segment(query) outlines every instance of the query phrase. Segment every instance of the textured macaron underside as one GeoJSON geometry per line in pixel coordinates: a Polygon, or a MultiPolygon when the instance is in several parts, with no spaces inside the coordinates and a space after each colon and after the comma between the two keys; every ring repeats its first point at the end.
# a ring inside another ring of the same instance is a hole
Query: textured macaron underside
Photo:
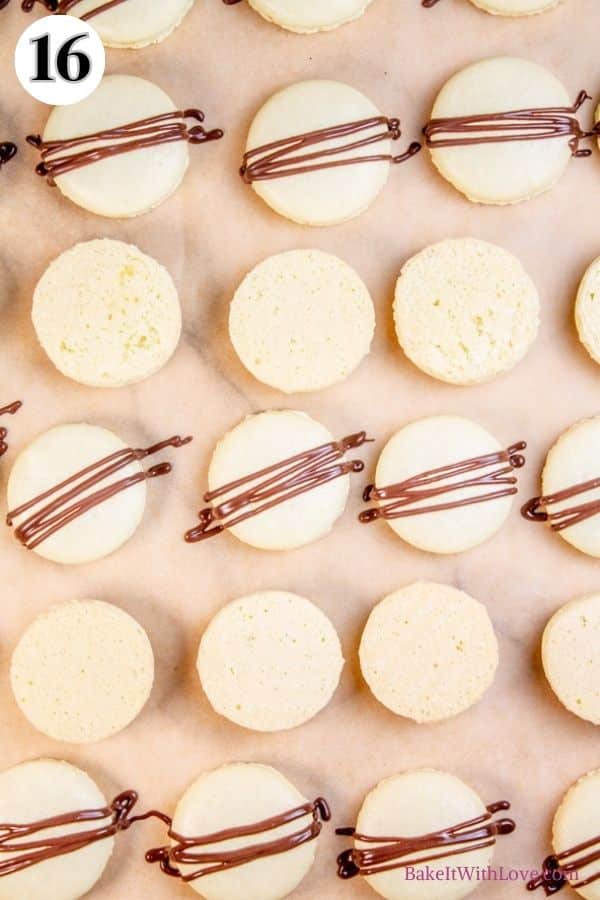
{"type": "Polygon", "coordinates": [[[258,380],[287,393],[322,389],[341,381],[354,371],[369,350],[375,327],[374,309],[368,290],[352,268],[334,256],[315,250],[297,250],[270,257],[250,272],[237,290],[231,305],[229,323],[231,339],[241,361],[258,380]]]}
{"type": "Polygon", "coordinates": [[[478,701],[493,681],[498,662],[498,645],[489,616],[483,605],[465,593],[450,586],[426,582],[420,582],[401,589],[385,598],[371,613],[361,641],[360,658],[362,672],[375,697],[395,713],[421,722],[436,721],[451,717],[465,710],[478,701]]]}
{"type": "Polygon", "coordinates": [[[134,246],[111,240],[95,240],[72,247],[51,264],[37,285],[34,295],[32,316],[38,339],[57,368],[65,375],[90,386],[117,387],[140,381],[157,372],[169,360],[177,345],[181,329],[181,312],[176,288],[166,269],[134,246]]]}

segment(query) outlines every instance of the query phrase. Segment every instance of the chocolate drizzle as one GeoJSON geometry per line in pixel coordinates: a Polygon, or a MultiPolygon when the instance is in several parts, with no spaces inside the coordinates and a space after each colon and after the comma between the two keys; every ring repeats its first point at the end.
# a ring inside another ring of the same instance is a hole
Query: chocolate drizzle
{"type": "Polygon", "coordinates": [[[438,0],[421,0],[421,5],[426,8],[433,8],[440,1],[438,0]]]}
{"type": "MultiPolygon", "coordinates": [[[[83,0],[22,0],[22,9],[26,12],[31,12],[37,2],[43,6],[47,12],[60,15],[68,13],[79,4],[83,0]]],[[[102,13],[127,1],[128,0],[107,0],[96,8],[78,17],[83,21],[88,20],[102,13]]],[[[3,0],[3,5],[8,5],[9,0],[3,0]]]]}
{"type": "Polygon", "coordinates": [[[426,144],[430,149],[510,142],[521,142],[568,137],[572,155],[576,157],[589,157],[592,150],[578,148],[581,140],[592,137],[600,137],[600,122],[590,131],[583,130],[574,115],[590,97],[583,89],[572,107],[558,107],[534,108],[495,113],[431,119],[423,130],[426,144]]]}
{"type": "Polygon", "coordinates": [[[544,861],[541,875],[527,884],[527,890],[532,891],[542,887],[548,896],[558,892],[568,884],[575,890],[586,887],[600,879],[600,866],[597,872],[579,881],[574,881],[571,877],[589,865],[595,862],[600,862],[600,834],[598,836],[571,849],[547,857],[544,861]],[[571,859],[582,854],[581,858],[571,859]]]}
{"type": "Polygon", "coordinates": [[[28,549],[33,549],[53,534],[90,510],[136,484],[152,478],[169,474],[173,468],[169,462],[163,462],[152,466],[146,471],[137,472],[119,480],[110,482],[96,491],[86,492],[105,481],[122,469],[133,463],[156,453],[169,446],[178,448],[190,442],[192,437],[175,436],[145,449],[122,449],[88,466],[60,483],[8,513],[6,520],[7,526],[12,526],[15,520],[26,513],[31,512],[15,529],[15,537],[28,549]]]}
{"type": "Polygon", "coordinates": [[[364,501],[392,501],[385,505],[365,510],[359,514],[359,522],[367,524],[380,518],[387,519],[401,518],[457,508],[494,500],[517,493],[517,477],[512,473],[525,465],[525,458],[519,451],[526,449],[526,443],[522,441],[511,445],[508,449],[469,459],[426,471],[396,484],[381,488],[371,485],[366,488],[363,495],[364,501]],[[489,485],[500,486],[500,489],[473,495],[459,499],[424,505],[414,505],[430,499],[470,487],[484,487],[489,485]],[[487,471],[462,480],[455,480],[458,476],[483,469],[487,471]],[[501,464],[499,468],[489,471],[495,464],[501,464]]]}
{"type": "Polygon", "coordinates": [[[371,876],[384,872],[439,860],[493,846],[498,835],[511,834],[517,826],[511,818],[492,819],[497,812],[510,810],[510,802],[500,801],[489,806],[483,815],[460,824],[421,836],[409,837],[374,837],[356,833],[353,828],[336,829],[336,834],[355,837],[355,841],[379,845],[365,849],[348,849],[338,856],[338,877],[348,880],[357,876],[371,876]],[[435,851],[429,855],[415,856],[428,851],[435,851]]]}
{"type": "MultiPolygon", "coordinates": [[[[14,143],[6,141],[8,142],[0,142],[0,168],[4,165],[8,163],[17,153],[17,147],[14,143]]],[[[0,5],[0,9],[2,8],[0,5]]]]}
{"type": "Polygon", "coordinates": [[[353,122],[333,126],[288,137],[248,151],[244,154],[240,175],[246,183],[292,176],[332,168],[370,162],[385,161],[397,164],[401,163],[418,153],[421,148],[419,143],[413,142],[405,152],[399,155],[385,154],[360,155],[342,159],[332,159],[340,154],[374,144],[386,139],[397,140],[401,135],[400,119],[378,116],[353,122]],[[380,125],[384,127],[376,134],[349,142],[337,147],[318,149],[314,152],[302,153],[305,149],[330,141],[358,135],[380,125]]]}
{"type": "Polygon", "coordinates": [[[306,492],[314,489],[344,475],[362,472],[365,464],[359,460],[339,462],[348,450],[359,447],[370,441],[364,431],[343,438],[340,442],[332,442],[313,448],[236,480],[204,495],[204,502],[209,503],[242,488],[240,493],[216,505],[204,508],[199,514],[200,523],[185,534],[185,540],[190,543],[201,541],[219,534],[228,528],[306,492]]]}
{"type": "Polygon", "coordinates": [[[26,141],[40,151],[42,160],[36,167],[37,174],[46,178],[50,185],[54,185],[56,178],[69,172],[115,156],[178,141],[186,141],[192,144],[201,144],[222,138],[224,133],[220,128],[208,131],[200,124],[189,127],[185,120],[191,118],[202,124],[205,117],[203,112],[198,109],[187,109],[166,113],[90,134],[64,140],[44,141],[40,135],[29,135],[26,141]]]}
{"type": "Polygon", "coordinates": [[[126,791],[117,796],[109,806],[104,808],[76,811],[26,824],[0,824],[0,877],[12,875],[48,860],[79,851],[97,842],[114,836],[119,832],[127,830],[134,823],[155,816],[170,825],[170,820],[161,813],[154,810],[139,816],[130,815],[138,800],[138,794],[134,791],[126,791]],[[88,830],[71,831],[57,836],[38,836],[43,832],[88,822],[98,824],[88,830]]]}
{"type": "Polygon", "coordinates": [[[331,814],[328,804],[322,797],[281,814],[254,824],[236,827],[201,837],[188,838],[170,830],[169,835],[174,845],[153,849],[147,852],[146,859],[148,863],[159,863],[162,871],[169,876],[178,878],[187,883],[209,875],[231,869],[267,857],[285,853],[317,838],[321,832],[323,823],[330,820],[331,814]],[[267,833],[309,816],[310,822],[294,832],[266,842],[252,844],[238,849],[211,849],[212,845],[219,844],[245,837],[249,838],[267,833]],[[180,866],[197,866],[191,874],[183,876],[180,866]]]}
{"type": "Polygon", "coordinates": [[[535,497],[526,502],[521,509],[522,516],[529,521],[536,522],[548,522],[554,531],[561,531],[600,513],[600,498],[592,500],[554,512],[549,512],[548,507],[587,492],[600,488],[600,477],[551,494],[535,497]]]}
{"type": "MultiPolygon", "coordinates": [[[[13,415],[23,406],[22,401],[15,401],[15,402],[0,408],[0,416],[5,415],[13,415]]],[[[0,427],[0,456],[4,455],[8,449],[8,445],[6,441],[8,433],[7,429],[4,427],[0,427]]]]}

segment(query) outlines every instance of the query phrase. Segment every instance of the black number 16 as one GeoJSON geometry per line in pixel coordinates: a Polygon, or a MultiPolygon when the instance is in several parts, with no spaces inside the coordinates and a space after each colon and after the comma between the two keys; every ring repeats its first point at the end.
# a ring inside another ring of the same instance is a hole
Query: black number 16
{"type": "MultiPolygon", "coordinates": [[[[89,34],[83,33],[72,37],[64,42],[59,48],[56,54],[55,67],[57,75],[62,79],[72,83],[81,82],[89,75],[91,68],[90,58],[85,52],[73,49],[75,43],[83,38],[88,38],[89,34]]],[[[31,82],[51,82],[57,80],[51,73],[50,42],[50,35],[47,33],[30,41],[35,47],[35,70],[31,82]]]]}

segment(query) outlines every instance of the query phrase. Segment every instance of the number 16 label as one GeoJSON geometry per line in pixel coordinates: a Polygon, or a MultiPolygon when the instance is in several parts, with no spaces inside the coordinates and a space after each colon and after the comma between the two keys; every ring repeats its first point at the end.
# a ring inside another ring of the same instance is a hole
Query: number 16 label
{"type": "Polygon", "coordinates": [[[105,51],[101,40],[94,28],[89,24],[71,16],[46,16],[36,21],[25,30],[19,39],[15,51],[15,70],[20,83],[29,94],[41,102],[55,106],[70,105],[82,100],[93,92],[102,79],[105,67],[105,51]]]}

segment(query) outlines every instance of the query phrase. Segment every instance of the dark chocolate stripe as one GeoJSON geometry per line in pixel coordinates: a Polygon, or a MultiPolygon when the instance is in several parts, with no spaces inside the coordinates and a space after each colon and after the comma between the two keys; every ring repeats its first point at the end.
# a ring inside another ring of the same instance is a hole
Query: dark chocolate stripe
{"type": "Polygon", "coordinates": [[[379,488],[369,484],[363,495],[364,502],[377,501],[392,501],[385,505],[365,510],[359,514],[359,521],[365,525],[378,519],[395,519],[462,507],[490,501],[517,493],[515,470],[525,466],[525,458],[519,451],[526,449],[526,443],[522,441],[511,445],[508,449],[473,458],[423,472],[408,479],[390,486],[379,488]],[[503,488],[457,500],[449,499],[440,503],[416,507],[414,504],[469,487],[484,487],[489,485],[497,486],[508,485],[503,488]],[[497,464],[503,464],[500,468],[461,480],[451,480],[458,476],[483,469],[487,469],[497,464]]]}
{"type": "Polygon", "coordinates": [[[421,145],[415,142],[401,155],[385,154],[360,155],[342,159],[332,159],[332,157],[389,139],[396,140],[401,136],[400,119],[377,116],[370,118],[328,127],[281,139],[245,152],[239,174],[248,183],[261,180],[269,180],[333,168],[371,162],[385,161],[397,164],[405,161],[420,151],[421,145]],[[335,148],[322,149],[307,153],[298,152],[332,140],[358,135],[380,125],[384,128],[377,134],[347,143],[335,148]]]}
{"type": "Polygon", "coordinates": [[[600,499],[588,501],[553,513],[548,511],[548,507],[587,492],[600,488],[600,477],[573,486],[557,492],[532,498],[524,504],[521,510],[522,516],[529,521],[536,522],[548,522],[553,530],[560,531],[586,520],[600,513],[600,499]]]}
{"type": "Polygon", "coordinates": [[[551,855],[546,858],[542,865],[542,874],[537,878],[530,881],[527,885],[527,890],[532,891],[542,887],[548,897],[559,891],[567,885],[577,890],[600,880],[600,866],[597,872],[579,881],[575,880],[574,876],[584,868],[595,862],[600,862],[600,835],[561,853],[551,855]]]}
{"type": "Polygon", "coordinates": [[[361,446],[369,440],[365,431],[347,437],[338,442],[331,442],[308,450],[258,471],[247,475],[213,491],[204,493],[204,501],[209,503],[238,489],[246,489],[219,504],[204,508],[199,514],[200,523],[185,534],[185,540],[191,543],[201,541],[219,534],[228,528],[326,483],[344,475],[363,471],[364,463],[359,460],[339,462],[347,451],[361,446]]]}
{"type": "Polygon", "coordinates": [[[17,153],[18,148],[14,143],[8,141],[0,143],[0,168],[4,165],[8,163],[17,153]]]}
{"type": "Polygon", "coordinates": [[[568,137],[572,155],[576,157],[589,157],[592,150],[578,148],[582,139],[600,136],[600,122],[590,131],[583,130],[574,115],[590,96],[586,91],[581,91],[573,107],[558,107],[534,108],[495,113],[431,119],[423,129],[427,145],[430,149],[511,142],[521,142],[568,137]]]}
{"type": "Polygon", "coordinates": [[[321,798],[255,824],[230,828],[213,834],[200,837],[186,837],[170,830],[169,835],[174,845],[156,848],[147,852],[146,859],[148,863],[159,863],[162,871],[169,876],[178,878],[187,883],[209,875],[241,866],[263,858],[288,852],[317,838],[322,830],[323,823],[330,820],[331,814],[328,804],[321,798]],[[261,835],[308,816],[312,818],[307,825],[292,833],[269,841],[254,844],[238,849],[211,849],[212,845],[224,843],[236,839],[261,835]],[[198,866],[190,875],[182,875],[180,866],[198,866]]]}
{"type": "Polygon", "coordinates": [[[496,836],[511,834],[517,826],[511,818],[492,819],[496,812],[510,810],[510,805],[506,800],[487,806],[486,814],[460,824],[421,836],[411,837],[374,837],[357,833],[351,828],[336,829],[336,834],[355,837],[355,841],[379,845],[365,849],[348,849],[338,856],[338,876],[343,879],[350,879],[359,875],[370,876],[393,870],[444,859],[492,846],[496,843],[496,836]],[[432,850],[432,854],[415,858],[413,854],[432,850]]]}
{"type": "Polygon", "coordinates": [[[54,185],[56,178],[76,169],[119,155],[173,142],[186,141],[192,144],[199,144],[223,138],[223,132],[220,128],[208,131],[200,124],[189,128],[185,120],[191,118],[202,124],[205,114],[198,109],[186,109],[158,115],[94,133],[64,140],[44,141],[40,135],[29,135],[26,141],[40,151],[42,161],[36,168],[37,174],[46,178],[50,185],[54,185]],[[92,144],[84,150],[75,149],[92,144]]]}
{"type": "MultiPolygon", "coordinates": [[[[0,408],[0,416],[5,415],[13,415],[23,406],[22,401],[15,401],[15,402],[0,408]]],[[[8,449],[8,445],[6,441],[8,430],[4,427],[0,427],[0,456],[4,455],[8,449]]]]}
{"type": "Polygon", "coordinates": [[[78,472],[41,494],[8,513],[6,520],[7,526],[12,526],[16,518],[31,512],[15,529],[15,537],[28,549],[33,549],[53,534],[93,508],[142,481],[171,473],[171,463],[164,462],[153,466],[146,471],[138,472],[120,480],[110,482],[105,486],[86,495],[86,491],[100,484],[133,462],[138,461],[169,447],[178,448],[192,441],[191,437],[174,436],[145,449],[126,448],[101,459],[78,472]]]}
{"type": "Polygon", "coordinates": [[[159,812],[154,810],[139,816],[129,815],[139,799],[136,791],[126,791],[116,797],[109,807],[72,812],[26,824],[0,824],[0,877],[12,875],[48,860],[76,852],[128,829],[135,822],[155,817],[170,825],[170,819],[159,812]],[[87,822],[102,823],[90,829],[71,832],[55,836],[49,835],[39,836],[40,832],[51,831],[64,827],[87,822]]]}
{"type": "MultiPolygon", "coordinates": [[[[83,0],[22,0],[22,9],[26,12],[31,12],[37,2],[43,6],[47,12],[62,15],[70,12],[83,0]]],[[[128,0],[107,0],[103,4],[79,17],[84,21],[95,17],[102,13],[127,1],[128,0]]],[[[8,5],[9,0],[2,0],[2,5],[8,5]]]]}

